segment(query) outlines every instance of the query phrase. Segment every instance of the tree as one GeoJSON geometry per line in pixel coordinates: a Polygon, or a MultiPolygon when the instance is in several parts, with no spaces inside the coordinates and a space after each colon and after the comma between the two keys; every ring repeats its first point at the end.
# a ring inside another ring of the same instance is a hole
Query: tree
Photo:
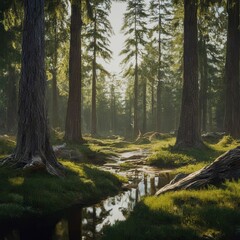
{"type": "Polygon", "coordinates": [[[49,173],[60,176],[63,168],[61,164],[57,162],[55,155],[49,141],[49,133],[47,121],[47,117],[45,97],[45,88],[46,84],[45,69],[45,65],[44,61],[45,57],[44,48],[44,0],[35,1],[29,0],[24,0],[24,22],[23,29],[22,52],[22,58],[21,77],[19,85],[19,97],[18,120],[18,124],[17,145],[14,153],[10,158],[6,159],[6,162],[13,162],[20,167],[29,168],[37,166],[46,168],[49,173]]]}
{"type": "Polygon", "coordinates": [[[176,147],[199,147],[201,144],[201,140],[199,128],[198,107],[198,55],[197,44],[198,40],[197,25],[197,0],[184,0],[184,78],[183,85],[182,102],[180,119],[180,123],[178,131],[176,143],[176,147]]]}
{"type": "Polygon", "coordinates": [[[106,74],[110,75],[98,61],[100,57],[102,59],[105,61],[110,61],[112,53],[110,49],[109,50],[110,43],[109,39],[113,32],[111,24],[108,19],[109,14],[111,9],[111,0],[104,0],[106,1],[100,0],[101,1],[92,0],[91,3],[92,3],[93,21],[88,24],[86,28],[86,32],[84,36],[85,37],[85,41],[89,43],[87,49],[92,55],[92,92],[91,127],[91,132],[92,136],[97,135],[97,76],[98,78],[97,69],[101,72],[105,72],[106,74]]]}
{"type": "MultiPolygon", "coordinates": [[[[60,0],[54,1],[47,1],[46,15],[46,22],[47,20],[46,29],[46,66],[47,70],[50,74],[51,78],[51,101],[49,101],[50,109],[50,123],[53,128],[60,127],[60,119],[61,119],[59,111],[59,87],[58,89],[59,81],[59,67],[60,63],[63,59],[61,55],[63,44],[67,42],[68,36],[68,14],[67,10],[68,6],[66,1],[60,0]]],[[[68,58],[68,54],[64,52],[64,58],[68,58]]]]}
{"type": "Polygon", "coordinates": [[[5,102],[5,106],[0,106],[0,108],[3,107],[5,113],[1,114],[2,122],[5,122],[5,130],[9,133],[16,133],[17,117],[17,87],[20,76],[19,72],[20,72],[19,66],[21,57],[20,58],[21,45],[19,44],[21,41],[21,32],[22,24],[21,17],[23,14],[23,9],[20,3],[13,1],[3,1],[0,5],[0,26],[1,44],[0,55],[1,81],[0,92],[2,89],[1,98],[5,102]],[[7,118],[3,118],[4,115],[7,118]]]}
{"type": "Polygon", "coordinates": [[[124,64],[129,64],[128,68],[124,76],[132,77],[129,73],[133,72],[130,70],[134,69],[134,128],[133,133],[135,138],[138,135],[139,129],[138,108],[139,102],[138,96],[139,94],[139,62],[141,57],[142,51],[141,47],[146,43],[145,36],[147,30],[146,25],[146,21],[147,15],[145,11],[145,4],[143,0],[129,0],[128,2],[127,11],[124,16],[124,23],[121,30],[122,30],[127,38],[125,41],[125,45],[123,49],[120,54],[126,57],[124,59],[122,62],[124,64]]]}
{"type": "Polygon", "coordinates": [[[81,129],[81,89],[82,85],[81,74],[81,31],[82,27],[81,8],[81,0],[73,0],[71,3],[71,14],[70,37],[70,47],[69,70],[69,94],[67,112],[65,130],[65,139],[69,141],[82,143],[83,141],[81,129]]]}
{"type": "Polygon", "coordinates": [[[227,45],[226,60],[225,71],[226,99],[225,122],[225,131],[233,137],[240,137],[240,114],[239,110],[240,104],[239,97],[240,99],[239,90],[239,46],[240,41],[239,20],[239,0],[228,0],[227,4],[228,18],[228,22],[227,45]]]}

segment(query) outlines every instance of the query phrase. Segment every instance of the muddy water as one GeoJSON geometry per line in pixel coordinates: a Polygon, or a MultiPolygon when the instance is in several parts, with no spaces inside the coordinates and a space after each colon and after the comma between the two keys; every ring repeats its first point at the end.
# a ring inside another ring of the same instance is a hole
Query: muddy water
{"type": "Polygon", "coordinates": [[[63,219],[57,223],[53,239],[58,240],[78,239],[89,240],[96,240],[101,238],[105,226],[112,225],[118,221],[124,221],[129,215],[138,201],[140,201],[141,197],[147,196],[155,194],[157,190],[166,184],[171,180],[169,172],[165,171],[160,172],[159,169],[148,167],[140,164],[144,159],[148,153],[142,150],[124,153],[122,153],[113,163],[104,165],[102,168],[111,172],[114,172],[126,176],[130,179],[129,183],[125,186],[125,190],[114,197],[110,197],[103,201],[95,205],[84,208],[78,211],[77,216],[78,222],[74,229],[69,220],[63,219]],[[133,167],[128,170],[124,170],[119,166],[124,162],[131,162],[133,167]]]}

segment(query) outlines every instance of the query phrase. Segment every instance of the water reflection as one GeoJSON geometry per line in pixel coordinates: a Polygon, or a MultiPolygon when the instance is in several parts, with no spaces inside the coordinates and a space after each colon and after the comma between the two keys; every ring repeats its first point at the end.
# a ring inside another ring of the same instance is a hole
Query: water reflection
{"type": "Polygon", "coordinates": [[[159,188],[163,186],[170,181],[169,174],[164,174],[152,175],[140,174],[134,180],[130,186],[136,186],[126,191],[121,193],[114,197],[111,197],[105,200],[98,204],[88,207],[82,209],[77,212],[73,213],[73,215],[66,220],[66,219],[61,220],[56,226],[55,233],[53,239],[56,240],[81,240],[79,239],[88,240],[95,240],[99,239],[102,235],[103,229],[106,226],[112,225],[118,221],[124,221],[132,210],[138,201],[140,201],[141,197],[149,195],[154,195],[159,188]]]}

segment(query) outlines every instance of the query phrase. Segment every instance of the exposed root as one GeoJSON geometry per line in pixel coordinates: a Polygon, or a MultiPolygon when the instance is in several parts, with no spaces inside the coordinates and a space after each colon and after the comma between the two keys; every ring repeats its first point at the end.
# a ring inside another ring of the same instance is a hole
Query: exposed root
{"type": "Polygon", "coordinates": [[[0,166],[4,166],[14,168],[21,168],[25,171],[31,172],[36,171],[41,171],[45,170],[52,175],[58,176],[59,177],[63,177],[65,176],[64,171],[65,173],[65,169],[64,166],[57,161],[53,153],[51,157],[50,155],[47,159],[44,154],[36,155],[27,161],[22,159],[17,159],[14,153],[11,155],[2,160],[2,162],[0,166]]]}
{"type": "Polygon", "coordinates": [[[159,190],[155,195],[159,195],[171,191],[175,191],[185,189],[198,189],[203,188],[210,184],[214,185],[218,185],[222,183],[226,180],[238,180],[240,177],[240,147],[238,147],[225,153],[216,159],[214,162],[198,171],[195,172],[185,177],[182,175],[177,178],[159,190]]]}

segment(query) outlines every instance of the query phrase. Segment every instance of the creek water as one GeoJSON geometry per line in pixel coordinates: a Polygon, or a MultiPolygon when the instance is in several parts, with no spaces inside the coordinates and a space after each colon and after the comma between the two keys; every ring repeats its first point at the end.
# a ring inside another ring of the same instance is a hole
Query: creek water
{"type": "MultiPolygon", "coordinates": [[[[114,197],[110,197],[98,203],[91,206],[81,207],[77,207],[60,220],[52,223],[47,223],[42,225],[37,229],[32,228],[33,235],[21,235],[18,230],[9,231],[11,232],[2,239],[7,240],[26,240],[30,239],[55,240],[97,240],[101,238],[105,226],[110,226],[119,221],[124,221],[129,215],[138,201],[140,201],[141,197],[155,194],[157,190],[169,182],[171,179],[168,171],[160,171],[157,169],[138,164],[145,158],[148,153],[142,150],[138,151],[123,153],[110,164],[107,164],[100,168],[128,177],[129,183],[125,186],[124,190],[114,197]],[[128,170],[124,170],[120,167],[123,162],[131,163],[133,167],[128,170]]],[[[31,232],[29,229],[25,231],[31,232]]]]}
{"type": "Polygon", "coordinates": [[[112,225],[118,221],[124,221],[130,214],[137,202],[139,202],[141,198],[145,196],[154,195],[158,189],[162,187],[170,181],[170,175],[168,171],[161,171],[158,169],[143,165],[142,162],[149,152],[141,149],[136,151],[122,153],[119,157],[113,158],[113,162],[105,164],[102,169],[125,176],[130,180],[125,189],[126,190],[121,192],[117,195],[106,199],[95,205],[83,208],[76,213],[79,216],[73,218],[78,220],[77,226],[74,228],[68,224],[70,223],[69,219],[63,219],[57,223],[53,239],[58,240],[80,239],[85,240],[98,240],[102,236],[104,227],[112,225]],[[131,164],[131,168],[127,169],[121,168],[121,163],[126,163],[131,164]]]}

